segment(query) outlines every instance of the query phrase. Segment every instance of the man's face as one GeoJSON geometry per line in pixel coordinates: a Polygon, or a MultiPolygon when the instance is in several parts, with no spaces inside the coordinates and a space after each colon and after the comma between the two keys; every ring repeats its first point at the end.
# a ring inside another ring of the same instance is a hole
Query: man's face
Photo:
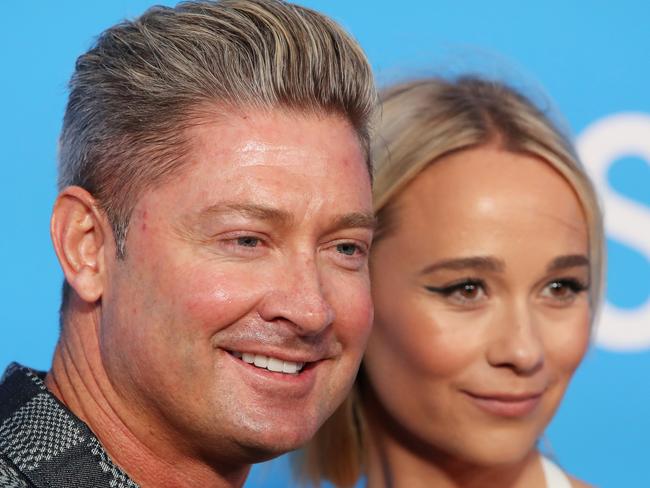
{"type": "Polygon", "coordinates": [[[372,319],[367,262],[373,223],[370,182],[363,152],[351,126],[341,118],[274,111],[243,113],[190,129],[191,147],[186,157],[190,161],[177,177],[146,193],[138,201],[130,223],[125,259],[120,261],[107,252],[107,284],[102,300],[100,347],[104,367],[122,402],[122,417],[131,431],[209,457],[258,460],[295,448],[307,441],[344,398],[357,371],[372,319]]]}

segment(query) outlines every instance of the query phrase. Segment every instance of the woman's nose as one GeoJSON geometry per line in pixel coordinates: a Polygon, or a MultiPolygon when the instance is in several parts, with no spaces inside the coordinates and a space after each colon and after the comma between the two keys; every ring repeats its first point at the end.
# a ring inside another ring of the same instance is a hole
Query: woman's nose
{"type": "Polygon", "coordinates": [[[495,334],[488,350],[488,362],[495,367],[505,367],[513,369],[517,374],[526,375],[532,375],[541,368],[544,362],[544,348],[540,333],[540,325],[536,321],[534,312],[529,304],[523,301],[507,304],[504,308],[504,312],[498,317],[499,323],[495,324],[494,330],[495,334]]]}

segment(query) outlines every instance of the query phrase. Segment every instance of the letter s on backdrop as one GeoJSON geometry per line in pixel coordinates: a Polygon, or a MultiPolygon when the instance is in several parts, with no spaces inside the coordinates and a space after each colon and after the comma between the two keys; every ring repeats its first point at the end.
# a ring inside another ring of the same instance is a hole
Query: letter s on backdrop
{"type": "Polygon", "coordinates": [[[601,347],[620,352],[635,352],[650,348],[650,114],[636,113],[619,113],[598,120],[586,128],[577,139],[578,152],[594,182],[604,205],[608,252],[607,296],[595,334],[597,344],[601,347]]]}

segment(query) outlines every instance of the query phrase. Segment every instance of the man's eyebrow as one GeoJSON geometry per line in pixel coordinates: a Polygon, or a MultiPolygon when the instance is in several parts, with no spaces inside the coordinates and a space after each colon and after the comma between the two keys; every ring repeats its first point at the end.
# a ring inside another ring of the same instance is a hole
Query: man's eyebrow
{"type": "Polygon", "coordinates": [[[330,226],[332,230],[348,229],[355,228],[366,228],[374,231],[377,226],[377,221],[373,213],[355,212],[341,215],[334,218],[330,226]]]}
{"type": "MultiPolygon", "coordinates": [[[[219,216],[229,214],[237,214],[257,220],[270,221],[275,222],[283,226],[288,227],[292,225],[295,220],[291,213],[287,211],[273,207],[261,204],[240,203],[232,202],[223,202],[206,207],[199,212],[198,219],[200,221],[212,218],[219,218],[219,216]]],[[[376,218],[372,212],[354,212],[335,216],[328,226],[331,231],[350,228],[367,228],[373,231],[376,227],[376,218]]]]}
{"type": "Polygon", "coordinates": [[[261,204],[237,203],[221,203],[209,206],[203,209],[199,213],[199,219],[215,217],[227,214],[237,214],[257,220],[272,221],[277,222],[285,226],[289,226],[293,221],[293,217],[289,212],[273,207],[261,204]]]}
{"type": "Polygon", "coordinates": [[[568,255],[556,257],[547,267],[547,272],[551,272],[569,268],[587,266],[587,268],[590,264],[589,258],[587,256],[580,254],[574,255],[568,255]]]}
{"type": "Polygon", "coordinates": [[[497,272],[501,272],[505,269],[505,265],[502,260],[488,256],[475,256],[471,257],[455,258],[438,261],[425,267],[420,273],[422,275],[428,274],[440,270],[460,270],[473,269],[497,272]]]}

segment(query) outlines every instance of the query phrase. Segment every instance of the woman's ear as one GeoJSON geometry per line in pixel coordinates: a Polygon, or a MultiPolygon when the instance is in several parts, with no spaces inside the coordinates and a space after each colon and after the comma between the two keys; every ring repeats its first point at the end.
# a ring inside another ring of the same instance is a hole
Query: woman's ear
{"type": "Polygon", "coordinates": [[[50,228],[54,248],[68,283],[85,302],[93,303],[100,299],[104,290],[105,269],[104,254],[106,232],[108,227],[106,219],[96,206],[96,201],[89,192],[79,186],[71,186],[64,189],[58,196],[53,209],[50,228]]]}

